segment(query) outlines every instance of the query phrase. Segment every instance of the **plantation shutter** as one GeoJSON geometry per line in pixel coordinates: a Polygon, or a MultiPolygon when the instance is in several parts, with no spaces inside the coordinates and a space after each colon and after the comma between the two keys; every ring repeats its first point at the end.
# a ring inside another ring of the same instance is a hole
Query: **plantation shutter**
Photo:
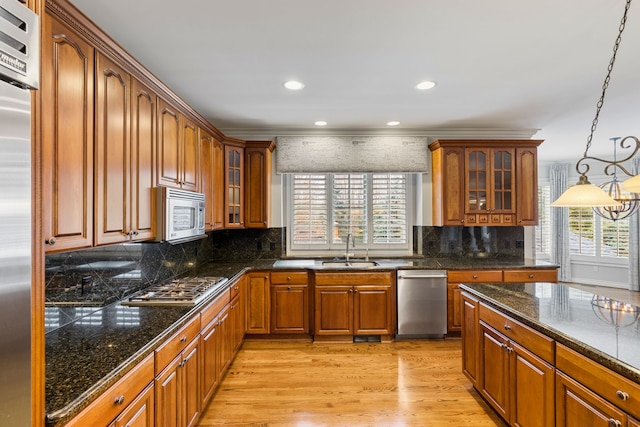
{"type": "Polygon", "coordinates": [[[373,243],[405,243],[407,240],[407,199],[406,195],[407,189],[406,175],[400,174],[374,174],[372,178],[372,213],[373,243]]]}
{"type": "Polygon", "coordinates": [[[327,232],[328,228],[328,176],[323,174],[295,174],[293,177],[293,212],[292,216],[293,224],[293,242],[297,244],[328,244],[328,238],[327,232]]]}

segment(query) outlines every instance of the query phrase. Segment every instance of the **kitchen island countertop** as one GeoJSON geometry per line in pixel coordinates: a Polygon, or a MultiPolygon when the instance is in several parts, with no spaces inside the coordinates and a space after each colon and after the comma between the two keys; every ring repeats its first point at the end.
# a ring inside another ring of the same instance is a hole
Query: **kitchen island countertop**
{"type": "Polygon", "coordinates": [[[488,304],[589,358],[633,381],[640,384],[640,308],[629,301],[619,301],[566,284],[546,283],[527,283],[518,285],[492,284],[462,284],[460,288],[488,304]]]}

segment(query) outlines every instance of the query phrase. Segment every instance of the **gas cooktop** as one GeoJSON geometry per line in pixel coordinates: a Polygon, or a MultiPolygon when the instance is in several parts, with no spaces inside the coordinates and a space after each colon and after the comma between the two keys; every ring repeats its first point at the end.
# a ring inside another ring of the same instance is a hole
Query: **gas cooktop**
{"type": "Polygon", "coordinates": [[[133,295],[121,303],[122,305],[135,306],[141,306],[145,305],[156,306],[161,306],[165,305],[174,306],[192,306],[197,304],[210,295],[226,283],[228,279],[224,277],[183,277],[185,278],[176,279],[149,287],[133,295]]]}

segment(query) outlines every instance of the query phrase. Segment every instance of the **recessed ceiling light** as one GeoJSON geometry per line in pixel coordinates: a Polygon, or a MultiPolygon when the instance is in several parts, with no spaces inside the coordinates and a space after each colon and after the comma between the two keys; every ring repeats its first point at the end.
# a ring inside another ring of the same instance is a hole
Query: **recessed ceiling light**
{"type": "Polygon", "coordinates": [[[398,121],[391,121],[387,122],[387,125],[390,126],[396,126],[400,124],[400,122],[398,121]]]}
{"type": "Polygon", "coordinates": [[[292,80],[291,80],[283,83],[283,86],[288,89],[293,90],[299,90],[303,88],[304,88],[304,84],[298,81],[292,80]]]}
{"type": "Polygon", "coordinates": [[[327,124],[327,122],[325,121],[316,121],[314,124],[317,126],[326,126],[327,124]]]}
{"type": "Polygon", "coordinates": [[[416,85],[416,88],[419,90],[427,90],[432,88],[435,87],[436,83],[432,81],[423,81],[416,85]]]}

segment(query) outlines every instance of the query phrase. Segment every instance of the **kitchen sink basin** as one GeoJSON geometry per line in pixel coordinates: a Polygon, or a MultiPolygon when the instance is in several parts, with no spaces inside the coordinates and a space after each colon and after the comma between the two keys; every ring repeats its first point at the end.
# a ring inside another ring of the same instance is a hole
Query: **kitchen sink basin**
{"type": "Polygon", "coordinates": [[[334,268],[364,268],[378,266],[379,264],[374,261],[366,261],[353,260],[349,261],[326,261],[322,262],[323,267],[334,268]]]}

